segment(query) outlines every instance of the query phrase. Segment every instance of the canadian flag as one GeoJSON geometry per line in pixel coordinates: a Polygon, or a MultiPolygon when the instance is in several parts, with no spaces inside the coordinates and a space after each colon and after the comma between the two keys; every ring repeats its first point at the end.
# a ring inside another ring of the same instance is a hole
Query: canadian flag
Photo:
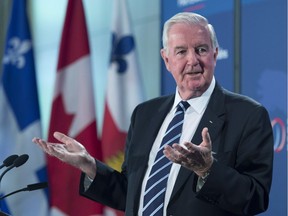
{"type": "MultiPolygon", "coordinates": [[[[129,16],[125,0],[116,0],[114,4],[112,24],[112,47],[110,60],[110,64],[108,72],[108,79],[106,95],[104,117],[102,133],[102,142],[103,158],[106,164],[107,164],[119,171],[123,161],[125,141],[129,125],[132,112],[136,105],[144,101],[144,91],[137,59],[136,48],[131,29],[129,16]]],[[[109,211],[109,215],[122,214],[110,209],[106,209],[106,212],[109,211]]]]}
{"type": "MultiPolygon", "coordinates": [[[[84,11],[82,0],[69,0],[62,35],[60,50],[52,108],[48,140],[51,142],[57,141],[53,138],[53,132],[58,131],[64,133],[82,143],[91,155],[101,160],[102,156],[101,144],[97,136],[97,131],[94,102],[91,68],[89,44],[84,11]]],[[[102,215],[102,205],[87,199],[79,195],[79,181],[80,171],[54,158],[48,156],[48,176],[50,192],[51,215],[58,216],[77,216],[102,215]]]]}

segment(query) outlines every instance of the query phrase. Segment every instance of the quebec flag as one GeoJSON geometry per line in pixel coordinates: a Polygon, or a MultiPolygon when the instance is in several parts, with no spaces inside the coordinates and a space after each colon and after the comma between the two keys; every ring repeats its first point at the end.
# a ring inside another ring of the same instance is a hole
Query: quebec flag
{"type": "MultiPolygon", "coordinates": [[[[128,7],[126,0],[117,0],[112,2],[114,3],[112,24],[111,28],[112,36],[112,40],[110,64],[108,70],[107,87],[105,103],[104,118],[102,133],[102,149],[104,162],[115,170],[121,171],[121,167],[124,158],[125,142],[129,127],[131,114],[137,105],[145,100],[144,88],[140,71],[140,66],[138,63],[138,59],[134,37],[132,30],[128,7]]],[[[124,215],[122,212],[111,209],[107,207],[105,210],[105,215],[114,216],[120,216],[124,215]]]]}
{"type": "MultiPolygon", "coordinates": [[[[14,0],[12,6],[10,22],[8,28],[5,49],[2,61],[3,71],[0,84],[0,163],[12,154],[20,155],[25,154],[29,154],[29,160],[21,166],[9,170],[2,179],[0,187],[0,195],[1,197],[12,192],[26,187],[27,185],[47,181],[45,156],[41,149],[32,143],[32,138],[36,136],[41,136],[40,114],[38,100],[37,89],[31,38],[26,11],[26,0],[14,0]]],[[[44,189],[27,192],[23,192],[14,194],[0,201],[0,207],[1,211],[14,216],[24,216],[31,215],[44,216],[48,215],[48,201],[47,194],[44,189]]],[[[1,176],[6,168],[7,166],[1,169],[1,176]]]]}

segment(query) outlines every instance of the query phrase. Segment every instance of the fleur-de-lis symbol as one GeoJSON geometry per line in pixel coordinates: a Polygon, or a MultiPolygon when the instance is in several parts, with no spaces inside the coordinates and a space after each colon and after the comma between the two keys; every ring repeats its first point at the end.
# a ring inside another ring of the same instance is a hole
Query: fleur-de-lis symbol
{"type": "Polygon", "coordinates": [[[15,38],[11,38],[8,43],[10,47],[8,48],[6,53],[3,58],[3,62],[4,64],[8,64],[11,63],[11,64],[16,66],[19,69],[23,68],[25,65],[25,59],[24,54],[28,52],[31,49],[32,45],[30,40],[25,40],[21,41],[20,38],[14,37],[15,38]]]}
{"type": "Polygon", "coordinates": [[[125,59],[125,55],[129,54],[134,48],[135,46],[134,40],[132,36],[126,36],[119,38],[117,38],[115,33],[113,33],[112,36],[112,49],[110,63],[114,62],[118,64],[118,66],[117,70],[120,74],[125,72],[127,68],[127,62],[125,59]]]}

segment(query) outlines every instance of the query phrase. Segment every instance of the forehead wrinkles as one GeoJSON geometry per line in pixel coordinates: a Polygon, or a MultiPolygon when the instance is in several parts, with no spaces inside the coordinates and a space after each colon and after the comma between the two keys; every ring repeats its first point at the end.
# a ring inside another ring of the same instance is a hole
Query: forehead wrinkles
{"type": "Polygon", "coordinates": [[[169,42],[170,48],[174,50],[179,49],[186,49],[191,47],[194,48],[201,46],[206,46],[210,47],[210,44],[212,47],[211,41],[209,36],[205,30],[201,29],[196,30],[198,31],[193,31],[196,33],[191,34],[191,32],[183,33],[171,33],[170,37],[169,38],[169,42]]]}

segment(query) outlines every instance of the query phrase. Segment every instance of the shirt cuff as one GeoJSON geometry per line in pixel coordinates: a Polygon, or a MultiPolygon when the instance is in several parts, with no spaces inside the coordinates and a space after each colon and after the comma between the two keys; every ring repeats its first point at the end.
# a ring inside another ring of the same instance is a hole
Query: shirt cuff
{"type": "Polygon", "coordinates": [[[207,171],[203,177],[198,177],[196,188],[196,192],[199,192],[204,185],[207,180],[208,177],[210,173],[210,171],[208,171],[208,173],[207,171]]]}
{"type": "Polygon", "coordinates": [[[93,182],[93,178],[92,180],[86,173],[84,180],[84,187],[85,191],[87,191],[92,183],[93,182]]]}

